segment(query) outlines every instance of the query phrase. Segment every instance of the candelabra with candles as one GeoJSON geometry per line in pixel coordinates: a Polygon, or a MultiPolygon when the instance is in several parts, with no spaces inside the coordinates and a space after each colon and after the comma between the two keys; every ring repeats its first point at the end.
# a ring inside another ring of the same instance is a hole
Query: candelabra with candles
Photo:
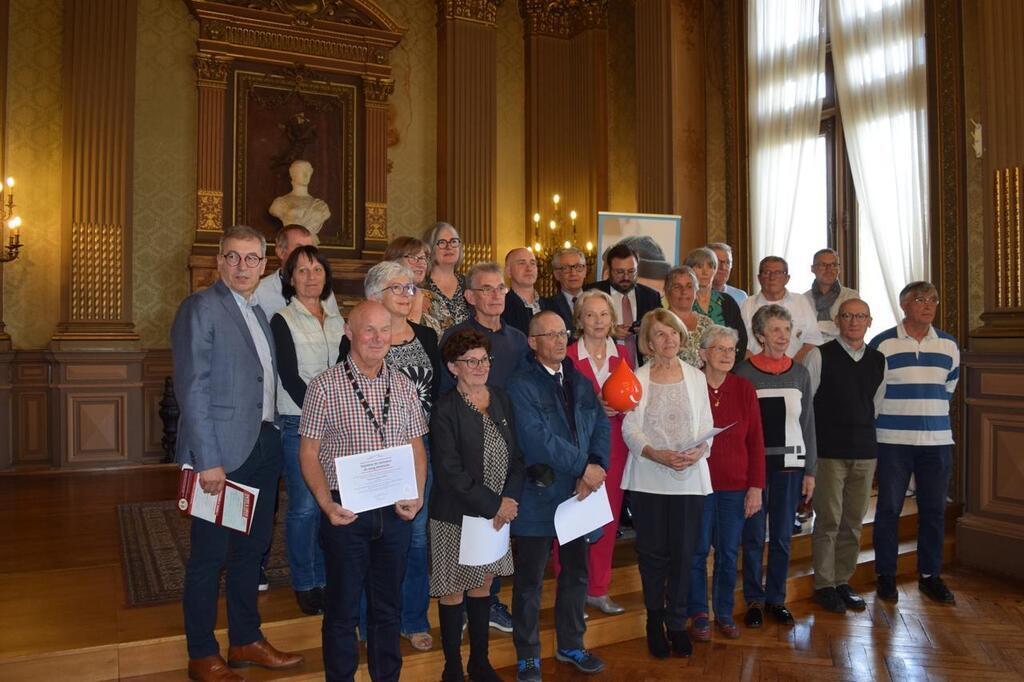
{"type": "Polygon", "coordinates": [[[583,244],[578,241],[577,222],[577,212],[571,209],[568,214],[569,222],[567,225],[561,207],[561,196],[555,193],[552,197],[553,211],[551,217],[545,222],[547,230],[542,227],[543,217],[540,212],[535,212],[532,217],[533,228],[531,248],[538,262],[538,277],[536,288],[543,296],[549,296],[556,290],[551,263],[551,256],[561,248],[576,247],[585,253],[588,272],[588,280],[592,278],[595,271],[596,259],[594,255],[594,244],[590,240],[583,244]]]}
{"type": "Polygon", "coordinates": [[[3,249],[0,253],[0,262],[9,262],[15,260],[18,256],[21,245],[20,238],[21,218],[14,214],[14,181],[13,177],[8,177],[5,184],[0,186],[0,225],[4,228],[0,233],[0,240],[5,236],[1,233],[6,231],[6,238],[3,242],[3,249]]]}

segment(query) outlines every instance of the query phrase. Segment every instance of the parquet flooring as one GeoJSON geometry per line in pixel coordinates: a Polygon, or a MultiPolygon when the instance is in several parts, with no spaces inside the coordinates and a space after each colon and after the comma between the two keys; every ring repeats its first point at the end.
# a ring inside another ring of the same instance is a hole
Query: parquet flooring
{"type": "MultiPolygon", "coordinates": [[[[693,679],[717,680],[890,681],[931,680],[1024,680],[1024,584],[955,567],[946,575],[947,582],[957,595],[956,606],[935,605],[920,594],[914,579],[900,582],[900,603],[890,606],[863,590],[870,607],[864,612],[839,615],[824,612],[810,601],[789,604],[798,622],[794,628],[784,628],[769,622],[760,630],[741,629],[741,639],[731,641],[718,637],[708,644],[696,644],[692,658],[657,661],[648,655],[644,640],[636,639],[594,649],[606,662],[607,670],[599,679],[646,682],[693,679]]],[[[578,673],[551,658],[541,663],[545,679],[572,682],[598,679],[578,673]]],[[[514,680],[514,668],[502,669],[505,680],[514,680]]]]}

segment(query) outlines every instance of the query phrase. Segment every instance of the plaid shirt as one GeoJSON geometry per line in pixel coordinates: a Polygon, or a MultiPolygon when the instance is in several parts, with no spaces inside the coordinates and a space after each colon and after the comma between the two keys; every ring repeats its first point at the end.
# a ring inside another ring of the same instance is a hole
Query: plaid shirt
{"type": "Polygon", "coordinates": [[[331,490],[339,490],[334,458],[408,444],[412,440],[427,433],[428,427],[421,408],[417,390],[406,376],[384,364],[375,379],[367,378],[347,356],[343,361],[320,374],[309,383],[303,405],[298,431],[300,435],[320,441],[319,460],[331,490]],[[350,367],[358,384],[377,419],[382,420],[385,391],[390,382],[391,400],[387,422],[382,424],[385,438],[382,443],[379,433],[367,416],[346,374],[345,367],[350,367]]]}

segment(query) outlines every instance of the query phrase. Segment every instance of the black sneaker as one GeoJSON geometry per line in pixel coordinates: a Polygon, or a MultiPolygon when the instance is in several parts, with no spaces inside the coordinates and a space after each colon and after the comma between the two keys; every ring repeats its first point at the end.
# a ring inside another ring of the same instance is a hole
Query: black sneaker
{"type": "Polygon", "coordinates": [[[496,600],[490,605],[489,618],[489,626],[502,632],[509,633],[513,632],[513,625],[512,618],[507,606],[496,600]]]}
{"type": "Polygon", "coordinates": [[[595,674],[603,671],[605,667],[604,662],[598,657],[585,649],[557,649],[555,653],[555,659],[572,665],[581,672],[587,674],[595,674]]]}
{"type": "Polygon", "coordinates": [[[322,588],[312,588],[314,589],[303,591],[294,591],[300,610],[307,615],[318,615],[323,613],[323,601],[322,588]]]}
{"type": "Polygon", "coordinates": [[[766,604],[765,611],[775,619],[780,625],[791,626],[795,624],[795,620],[790,611],[782,604],[766,604]]]}
{"type": "Polygon", "coordinates": [[[919,580],[919,588],[922,593],[934,601],[944,604],[955,604],[955,597],[938,575],[934,575],[926,578],[922,577],[919,580]]]}
{"type": "Polygon", "coordinates": [[[840,585],[835,588],[838,595],[843,601],[848,609],[858,611],[862,611],[866,609],[866,603],[864,599],[848,585],[840,585]]]}
{"type": "Polygon", "coordinates": [[[260,570],[258,588],[258,592],[264,592],[268,591],[270,586],[269,581],[265,569],[261,566],[260,570]]]}
{"type": "Polygon", "coordinates": [[[756,603],[752,603],[748,605],[748,611],[745,617],[745,624],[747,628],[755,629],[763,627],[763,605],[756,603]]]}
{"type": "Polygon", "coordinates": [[[686,658],[691,657],[693,650],[693,646],[690,638],[688,634],[685,630],[668,630],[668,637],[671,643],[672,654],[677,657],[686,658]]]}
{"type": "Polygon", "coordinates": [[[517,664],[516,682],[541,682],[542,678],[539,658],[529,658],[527,659],[518,659],[517,664]]]}
{"type": "Polygon", "coordinates": [[[896,584],[895,576],[878,575],[876,590],[878,597],[884,601],[891,603],[897,603],[899,596],[896,584]]]}
{"type": "Polygon", "coordinates": [[[826,610],[833,613],[842,614],[846,612],[846,606],[844,601],[840,596],[835,587],[828,587],[815,590],[814,600],[822,607],[826,610]]]}

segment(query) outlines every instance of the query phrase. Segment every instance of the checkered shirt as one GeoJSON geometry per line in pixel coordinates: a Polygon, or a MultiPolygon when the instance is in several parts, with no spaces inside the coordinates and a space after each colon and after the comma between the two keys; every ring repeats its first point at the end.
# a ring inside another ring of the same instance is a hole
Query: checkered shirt
{"type": "Polygon", "coordinates": [[[300,435],[320,441],[319,460],[331,490],[339,490],[334,462],[334,458],[408,444],[411,440],[427,433],[428,426],[422,411],[417,391],[411,381],[400,372],[389,368],[385,363],[375,379],[368,378],[346,357],[343,361],[320,374],[308,384],[298,430],[300,435]],[[381,442],[380,435],[367,416],[346,374],[346,364],[350,367],[357,382],[378,420],[382,418],[385,391],[389,381],[391,386],[391,401],[388,419],[384,425],[385,442],[381,442]]]}

